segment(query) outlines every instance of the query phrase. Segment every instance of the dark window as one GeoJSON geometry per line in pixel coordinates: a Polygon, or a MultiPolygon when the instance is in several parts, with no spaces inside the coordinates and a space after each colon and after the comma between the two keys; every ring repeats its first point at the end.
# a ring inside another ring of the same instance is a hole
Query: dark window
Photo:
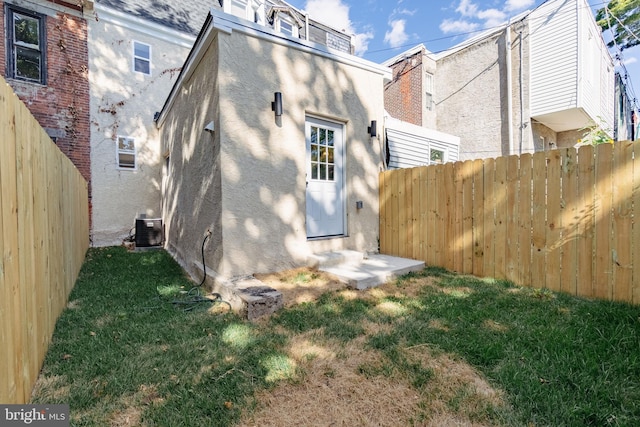
{"type": "Polygon", "coordinates": [[[46,66],[45,57],[44,16],[18,8],[7,7],[7,34],[8,38],[7,49],[7,67],[8,77],[28,81],[45,84],[46,66]]]}

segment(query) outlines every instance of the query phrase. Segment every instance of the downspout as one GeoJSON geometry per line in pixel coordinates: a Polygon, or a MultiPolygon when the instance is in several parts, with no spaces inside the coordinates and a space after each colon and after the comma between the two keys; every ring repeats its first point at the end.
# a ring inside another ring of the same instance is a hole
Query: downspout
{"type": "Polygon", "coordinates": [[[520,139],[519,143],[520,145],[520,149],[518,154],[522,154],[522,152],[524,141],[524,130],[526,126],[524,120],[524,105],[523,72],[523,37],[522,26],[520,26],[519,35],[519,77],[520,99],[520,139]]]}
{"type": "Polygon", "coordinates": [[[513,88],[512,79],[512,73],[511,66],[512,68],[511,49],[512,44],[511,33],[511,20],[509,20],[506,29],[505,42],[506,40],[506,64],[507,86],[507,102],[508,116],[507,120],[508,126],[508,133],[509,155],[514,154],[513,127],[513,107],[512,92],[513,88]]]}
{"type": "Polygon", "coordinates": [[[309,14],[305,12],[305,37],[308,42],[309,40],[309,14]]]}

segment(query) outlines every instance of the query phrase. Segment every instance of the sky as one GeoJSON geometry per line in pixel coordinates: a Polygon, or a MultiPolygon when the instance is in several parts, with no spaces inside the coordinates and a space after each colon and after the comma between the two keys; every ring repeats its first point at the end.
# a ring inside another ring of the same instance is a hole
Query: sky
{"type": "MultiPolygon", "coordinates": [[[[436,53],[447,49],[486,29],[496,26],[527,10],[532,10],[544,2],[544,0],[368,0],[285,0],[290,4],[309,13],[310,17],[333,27],[355,35],[356,54],[374,62],[381,63],[421,43],[430,51],[436,53]]],[[[640,104],[640,45],[623,51],[619,62],[623,64],[634,94],[640,104]]],[[[602,0],[589,0],[589,4],[594,11],[603,7],[608,3],[602,0]]],[[[604,40],[610,40],[604,32],[604,40]]],[[[625,70],[617,65],[616,70],[625,70]]]]}

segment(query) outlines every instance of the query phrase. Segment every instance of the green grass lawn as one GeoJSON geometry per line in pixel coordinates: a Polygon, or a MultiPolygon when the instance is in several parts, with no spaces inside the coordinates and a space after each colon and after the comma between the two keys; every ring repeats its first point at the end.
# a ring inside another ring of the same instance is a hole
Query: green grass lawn
{"type": "Polygon", "coordinates": [[[292,341],[306,333],[320,344],[330,342],[345,345],[361,342],[363,347],[379,355],[382,363],[358,365],[357,374],[363,378],[406,378],[424,401],[412,420],[417,425],[430,420],[430,386],[437,381],[438,371],[408,356],[409,351],[428,348],[432,355],[445,355],[470,365],[493,387],[504,392],[505,405],[468,404],[473,397],[462,388],[445,400],[448,410],[470,421],[484,425],[533,426],[640,425],[640,308],[620,303],[591,301],[545,291],[515,287],[505,282],[459,276],[434,267],[404,277],[380,291],[359,292],[364,297],[348,298],[341,292],[325,293],[318,300],[286,309],[266,321],[252,323],[217,308],[217,304],[172,304],[194,285],[165,251],[130,253],[122,248],[91,249],[66,308],[57,324],[55,333],[33,396],[32,403],[69,403],[73,426],[136,425],[161,426],[228,426],[260,407],[256,394],[286,384],[299,384],[305,382],[305,364],[294,363],[288,350],[292,341]]]}

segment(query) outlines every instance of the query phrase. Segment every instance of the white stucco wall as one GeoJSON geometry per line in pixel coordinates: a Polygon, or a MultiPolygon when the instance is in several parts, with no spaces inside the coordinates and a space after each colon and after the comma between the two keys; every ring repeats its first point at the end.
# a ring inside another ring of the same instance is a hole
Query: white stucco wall
{"type": "Polygon", "coordinates": [[[160,216],[161,177],[163,161],[158,134],[153,121],[154,113],[160,110],[176,78],[195,38],[170,31],[162,26],[147,23],[135,18],[124,16],[104,7],[97,7],[98,19],[89,19],[89,71],[91,91],[91,151],[92,173],[92,239],[95,246],[120,244],[134,225],[136,218],[143,214],[150,218],[160,216]],[[116,136],[135,137],[137,153],[137,170],[118,169],[116,159],[116,136]],[[132,65],[132,44],[134,40],[151,46],[151,75],[134,72],[132,65]]]}
{"type": "MultiPolygon", "coordinates": [[[[207,227],[211,227],[215,244],[207,245],[206,258],[207,266],[223,277],[281,270],[306,263],[309,254],[337,249],[376,251],[378,247],[378,175],[382,167],[380,143],[366,133],[371,120],[383,123],[383,79],[389,72],[381,72],[379,66],[356,66],[286,44],[280,44],[238,31],[217,33],[202,60],[184,83],[162,122],[162,139],[171,145],[171,168],[164,199],[170,249],[186,267],[200,259],[200,245],[207,227]],[[307,115],[343,123],[345,135],[345,168],[347,223],[347,236],[329,239],[308,240],[306,235],[305,123],[307,115]],[[281,120],[276,120],[271,109],[274,92],[282,92],[284,112],[281,120]],[[209,120],[214,120],[216,128],[215,136],[200,131],[209,120]],[[364,209],[356,209],[356,201],[363,201],[364,209]]],[[[366,61],[354,58],[360,65],[366,61]]]]}

